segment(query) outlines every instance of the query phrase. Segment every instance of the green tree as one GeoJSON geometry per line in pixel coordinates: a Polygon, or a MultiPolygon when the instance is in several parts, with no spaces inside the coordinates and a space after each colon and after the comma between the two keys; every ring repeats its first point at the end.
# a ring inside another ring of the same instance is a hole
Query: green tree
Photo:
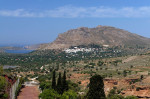
{"type": "Polygon", "coordinates": [[[105,63],[102,61],[98,61],[97,65],[100,66],[101,66],[105,63]]]}
{"type": "Polygon", "coordinates": [[[8,84],[6,81],[6,79],[4,77],[0,76],[0,99],[2,98],[3,99],[4,98],[5,99],[6,93],[5,95],[5,90],[8,84]]]}
{"type": "Polygon", "coordinates": [[[57,82],[57,92],[60,94],[62,94],[62,82],[61,73],[59,71],[59,76],[57,82]]]}
{"type": "Polygon", "coordinates": [[[43,91],[39,96],[40,98],[45,99],[56,99],[60,97],[60,95],[53,89],[49,90],[51,89],[47,89],[43,90],[43,91]]]}
{"type": "Polygon", "coordinates": [[[140,79],[143,80],[144,76],[142,75],[141,74],[140,79]]]}
{"type": "Polygon", "coordinates": [[[76,92],[80,90],[80,88],[77,83],[74,83],[69,80],[67,81],[68,85],[68,89],[72,90],[76,92]]]}
{"type": "Polygon", "coordinates": [[[56,80],[55,73],[55,69],[53,72],[52,85],[52,87],[55,91],[56,87],[56,80]]]}
{"type": "Polygon", "coordinates": [[[45,89],[51,89],[52,87],[51,82],[41,82],[39,88],[43,91],[45,89]]]}
{"type": "Polygon", "coordinates": [[[60,99],[77,99],[77,93],[76,92],[72,90],[67,90],[69,91],[64,92],[61,97],[60,99]]]}
{"type": "Polygon", "coordinates": [[[4,67],[0,66],[0,77],[3,73],[3,68],[4,67]]]}
{"type": "Polygon", "coordinates": [[[90,80],[89,86],[89,90],[87,94],[87,99],[105,99],[104,87],[103,78],[99,75],[95,75],[91,77],[90,80]]]}
{"type": "Polygon", "coordinates": [[[0,76],[0,91],[3,91],[6,85],[6,79],[4,77],[0,76]]]}
{"type": "Polygon", "coordinates": [[[116,90],[115,89],[111,89],[108,95],[108,97],[110,97],[116,94],[116,90]]]}
{"type": "Polygon", "coordinates": [[[66,71],[64,71],[64,73],[62,81],[62,90],[63,92],[68,90],[68,84],[66,80],[66,71]]]}

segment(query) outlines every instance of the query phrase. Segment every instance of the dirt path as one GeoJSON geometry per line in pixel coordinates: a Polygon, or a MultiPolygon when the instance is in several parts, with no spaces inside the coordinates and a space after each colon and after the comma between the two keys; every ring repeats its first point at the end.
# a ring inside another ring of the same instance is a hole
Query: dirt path
{"type": "Polygon", "coordinates": [[[123,63],[129,62],[137,58],[139,56],[132,56],[128,58],[124,60],[123,59],[123,63]]]}
{"type": "Polygon", "coordinates": [[[39,88],[38,90],[38,86],[26,86],[25,88],[21,89],[21,92],[17,98],[18,99],[40,99],[38,97],[40,93],[39,88]]]}

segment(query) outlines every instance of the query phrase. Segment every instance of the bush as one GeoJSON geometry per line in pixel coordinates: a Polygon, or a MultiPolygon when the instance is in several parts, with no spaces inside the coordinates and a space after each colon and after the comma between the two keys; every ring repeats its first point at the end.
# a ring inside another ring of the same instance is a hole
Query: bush
{"type": "Polygon", "coordinates": [[[39,88],[42,90],[47,89],[51,89],[51,82],[41,82],[39,88]]]}
{"type": "Polygon", "coordinates": [[[1,99],[1,98],[4,99],[2,98],[7,99],[7,95],[5,93],[6,90],[5,90],[8,84],[6,81],[6,79],[4,77],[0,76],[0,98],[1,99]]]}
{"type": "Polygon", "coordinates": [[[124,97],[120,95],[115,95],[117,94],[113,95],[107,98],[108,99],[124,99],[124,97]]]}
{"type": "Polygon", "coordinates": [[[60,97],[60,95],[53,89],[49,90],[51,89],[47,89],[43,90],[43,91],[39,96],[40,98],[45,99],[56,99],[60,97]]]}
{"type": "Polygon", "coordinates": [[[60,99],[77,99],[77,93],[76,92],[72,90],[67,90],[69,91],[64,92],[60,99]]]}
{"type": "Polygon", "coordinates": [[[101,66],[105,63],[102,61],[98,61],[97,65],[100,66],[101,66]]]}
{"type": "Polygon", "coordinates": [[[78,84],[74,83],[69,80],[67,82],[70,90],[72,90],[76,92],[80,90],[80,86],[79,88],[78,84]]]}
{"type": "Polygon", "coordinates": [[[3,96],[4,99],[8,99],[8,95],[9,96],[6,92],[3,96]]]}
{"type": "Polygon", "coordinates": [[[116,90],[115,89],[111,89],[108,95],[108,97],[114,96],[116,94],[116,90]]]}
{"type": "Polygon", "coordinates": [[[138,87],[137,86],[136,91],[139,91],[140,89],[140,87],[138,87]]]}

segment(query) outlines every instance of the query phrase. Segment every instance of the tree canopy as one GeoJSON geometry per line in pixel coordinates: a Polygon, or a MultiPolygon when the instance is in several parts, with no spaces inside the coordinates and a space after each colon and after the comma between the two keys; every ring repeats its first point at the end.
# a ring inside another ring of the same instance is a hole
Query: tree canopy
{"type": "Polygon", "coordinates": [[[90,78],[89,90],[87,94],[87,98],[90,99],[105,99],[104,87],[103,78],[99,75],[95,75],[90,78]]]}
{"type": "Polygon", "coordinates": [[[43,99],[56,99],[60,97],[60,95],[53,89],[49,90],[51,89],[47,89],[43,90],[43,91],[40,95],[39,97],[43,99]]]}

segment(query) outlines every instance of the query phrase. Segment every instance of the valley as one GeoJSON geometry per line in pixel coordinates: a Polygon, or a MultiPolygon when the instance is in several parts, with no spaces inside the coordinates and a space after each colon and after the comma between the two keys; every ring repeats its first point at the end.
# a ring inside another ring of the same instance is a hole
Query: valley
{"type": "MultiPolygon", "coordinates": [[[[99,26],[95,28],[81,28],[70,30],[59,36],[54,42],[40,45],[33,51],[26,53],[22,54],[10,53],[0,53],[0,66],[17,66],[13,68],[5,68],[1,74],[2,78],[7,76],[11,78],[11,75],[13,75],[17,81],[17,79],[23,79],[20,84],[17,88],[16,95],[17,99],[23,99],[27,97],[38,99],[38,97],[45,99],[49,99],[52,97],[62,99],[69,99],[61,97],[75,97],[72,99],[86,99],[90,87],[90,79],[95,75],[100,75],[103,79],[104,87],[104,91],[107,99],[145,99],[150,98],[150,61],[150,52],[149,43],[150,39],[142,37],[138,35],[130,33],[126,31],[112,27],[104,26],[99,26]],[[36,85],[30,86],[29,82],[36,82],[36,85]],[[109,33],[113,33],[114,35],[109,36],[109,33]],[[97,39],[94,35],[98,35],[97,39]],[[79,37],[78,41],[75,37],[79,37]],[[125,37],[129,39],[121,39],[125,37]],[[37,90],[34,93],[33,89],[37,90]],[[101,40],[103,37],[103,43],[101,40]],[[140,39],[143,42],[139,42],[140,39]]],[[[9,92],[6,91],[7,95],[7,99],[9,96],[9,92]]],[[[14,82],[9,87],[13,86],[14,82]]],[[[8,87],[6,83],[6,87],[8,87]]]]}
{"type": "Polygon", "coordinates": [[[22,55],[16,55],[12,54],[1,55],[1,64],[13,64],[20,66],[20,67],[12,69],[9,69],[6,71],[24,77],[27,81],[35,77],[37,77],[36,79],[41,83],[45,83],[51,79],[53,70],[57,70],[56,71],[57,78],[59,72],[63,72],[63,70],[66,70],[67,74],[67,80],[77,84],[77,89],[72,88],[82,96],[86,95],[90,77],[93,75],[98,74],[104,77],[105,91],[106,95],[108,95],[111,90],[115,88],[116,92],[121,95],[126,96],[135,96],[139,98],[142,97],[142,99],[146,97],[149,97],[149,86],[150,86],[148,82],[150,71],[150,58],[149,53],[141,54],[142,53],[130,55],[131,54],[124,54],[124,51],[119,52],[116,48],[114,52],[114,50],[109,53],[105,47],[105,51],[100,48],[99,52],[98,50],[97,49],[97,54],[91,53],[93,52],[80,52],[82,51],[77,52],[63,53],[65,52],[50,50],[33,52],[28,54],[22,55]],[[138,91],[135,89],[139,88],[139,90],[138,91]],[[100,53],[101,56],[97,55],[100,53]],[[142,76],[143,78],[140,77],[142,76]],[[144,93],[142,92],[145,91],[144,93]]]}

